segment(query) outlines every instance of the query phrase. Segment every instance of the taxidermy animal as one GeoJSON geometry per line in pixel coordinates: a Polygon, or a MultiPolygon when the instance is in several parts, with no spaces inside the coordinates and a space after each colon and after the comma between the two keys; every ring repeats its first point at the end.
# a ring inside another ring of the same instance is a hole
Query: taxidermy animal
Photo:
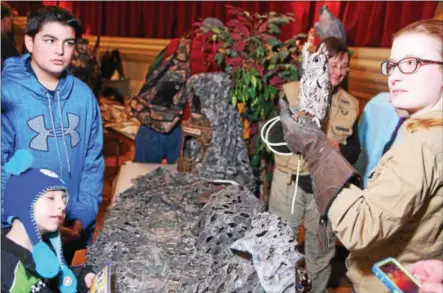
{"type": "Polygon", "coordinates": [[[329,112],[332,93],[332,86],[329,80],[328,65],[328,53],[323,44],[320,47],[315,53],[310,54],[308,49],[311,45],[310,42],[306,42],[302,50],[303,58],[302,68],[304,72],[300,82],[299,112],[294,114],[294,119],[300,122],[299,117],[308,115],[316,122],[319,128],[321,127],[321,123],[325,120],[329,112]]]}
{"type": "Polygon", "coordinates": [[[336,37],[341,39],[346,42],[346,32],[343,23],[331,13],[326,5],[323,5],[320,9],[320,20],[314,26],[318,36],[322,40],[328,37],[336,37]]]}

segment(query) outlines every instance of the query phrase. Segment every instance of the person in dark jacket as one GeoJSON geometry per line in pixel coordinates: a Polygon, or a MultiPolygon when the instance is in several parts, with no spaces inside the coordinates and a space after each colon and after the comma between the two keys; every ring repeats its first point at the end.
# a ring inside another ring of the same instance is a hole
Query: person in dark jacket
{"type": "MultiPolygon", "coordinates": [[[[168,133],[161,133],[156,131],[149,126],[143,125],[139,128],[135,141],[136,151],[134,161],[142,163],[161,163],[163,159],[166,159],[168,164],[174,164],[178,159],[180,151],[181,131],[180,123],[168,133]]],[[[191,76],[199,73],[216,71],[217,69],[208,67],[205,62],[205,56],[202,51],[203,41],[197,35],[192,41],[190,56],[190,70],[191,76]]],[[[146,81],[148,81],[149,77],[153,74],[154,70],[160,66],[165,59],[174,54],[178,47],[180,38],[176,38],[171,40],[167,47],[160,51],[150,67],[146,76],[146,81]]],[[[207,18],[202,22],[202,26],[209,26],[224,27],[223,23],[219,20],[215,18],[207,18]]],[[[181,121],[186,121],[190,116],[190,107],[189,102],[186,102],[181,121]]],[[[148,83],[145,83],[139,94],[144,92],[148,83]]]]}
{"type": "Polygon", "coordinates": [[[66,264],[63,255],[59,230],[60,225],[63,221],[69,196],[65,182],[54,172],[47,169],[31,168],[33,159],[32,154],[28,149],[19,149],[4,167],[7,179],[3,204],[6,208],[6,216],[12,227],[6,234],[2,235],[1,260],[1,292],[19,293],[52,292],[56,290],[62,293],[86,292],[91,286],[95,275],[89,266],[78,269],[77,276],[66,264]]]}

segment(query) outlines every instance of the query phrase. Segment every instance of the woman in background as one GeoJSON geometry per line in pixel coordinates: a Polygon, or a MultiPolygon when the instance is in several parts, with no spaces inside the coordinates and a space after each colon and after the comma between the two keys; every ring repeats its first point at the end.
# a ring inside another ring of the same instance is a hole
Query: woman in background
{"type": "Polygon", "coordinates": [[[287,103],[280,100],[282,122],[285,139],[292,152],[302,154],[307,162],[313,183],[314,193],[321,216],[320,225],[324,226],[330,220],[334,231],[339,239],[350,252],[346,263],[349,276],[357,293],[390,292],[373,274],[371,268],[376,262],[388,257],[394,257],[406,265],[425,259],[443,259],[443,226],[441,214],[443,207],[443,59],[443,20],[422,20],[409,25],[395,35],[389,60],[382,63],[382,73],[387,76],[393,106],[408,112],[409,118],[403,123],[401,140],[386,152],[369,177],[367,188],[362,191],[354,180],[358,174],[333,146],[324,134],[312,123],[299,124],[294,121],[290,115],[287,103]]]}

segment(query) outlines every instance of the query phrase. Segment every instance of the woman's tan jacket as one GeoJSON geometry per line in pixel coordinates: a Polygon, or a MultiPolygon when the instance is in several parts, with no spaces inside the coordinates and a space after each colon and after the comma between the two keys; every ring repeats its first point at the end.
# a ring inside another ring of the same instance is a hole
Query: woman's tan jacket
{"type": "Polygon", "coordinates": [[[383,157],[370,176],[367,189],[363,190],[353,185],[343,189],[332,204],[328,214],[334,231],[339,239],[350,252],[347,262],[348,276],[352,281],[357,293],[377,293],[390,292],[372,273],[370,268],[377,262],[387,257],[394,257],[405,265],[421,260],[430,259],[442,259],[443,255],[443,147],[443,110],[436,110],[406,121],[402,127],[403,135],[402,140],[397,143],[383,157]]]}

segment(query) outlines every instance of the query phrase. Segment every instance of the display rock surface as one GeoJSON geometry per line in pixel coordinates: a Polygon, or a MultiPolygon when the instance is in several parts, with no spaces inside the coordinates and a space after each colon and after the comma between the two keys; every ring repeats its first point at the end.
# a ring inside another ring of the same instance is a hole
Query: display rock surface
{"type": "Polygon", "coordinates": [[[183,174],[172,172],[160,168],[138,179],[134,187],[119,195],[113,208],[109,210],[102,229],[96,242],[88,248],[87,263],[99,271],[108,261],[112,262],[113,278],[113,291],[122,293],[163,292],[169,293],[178,292],[192,293],[215,292],[223,293],[232,292],[256,293],[269,292],[295,292],[295,265],[303,260],[303,256],[296,251],[293,232],[286,224],[274,215],[263,213],[263,207],[248,189],[239,186],[214,184],[192,174],[183,174]],[[208,202],[202,207],[202,199],[209,199],[208,202]]]}
{"type": "MultiPolygon", "coordinates": [[[[212,131],[212,138],[205,155],[204,159],[196,165],[195,173],[199,176],[214,179],[222,179],[233,180],[246,187],[254,193],[256,186],[256,179],[253,174],[249,159],[247,148],[243,138],[243,131],[241,119],[239,112],[230,103],[232,84],[229,75],[219,72],[215,73],[204,73],[193,75],[187,82],[187,90],[193,106],[196,98],[200,109],[193,107],[193,111],[201,112],[210,123],[212,131]]],[[[193,156],[198,157],[200,152],[200,146],[194,142],[185,147],[185,152],[193,156]]]]}

